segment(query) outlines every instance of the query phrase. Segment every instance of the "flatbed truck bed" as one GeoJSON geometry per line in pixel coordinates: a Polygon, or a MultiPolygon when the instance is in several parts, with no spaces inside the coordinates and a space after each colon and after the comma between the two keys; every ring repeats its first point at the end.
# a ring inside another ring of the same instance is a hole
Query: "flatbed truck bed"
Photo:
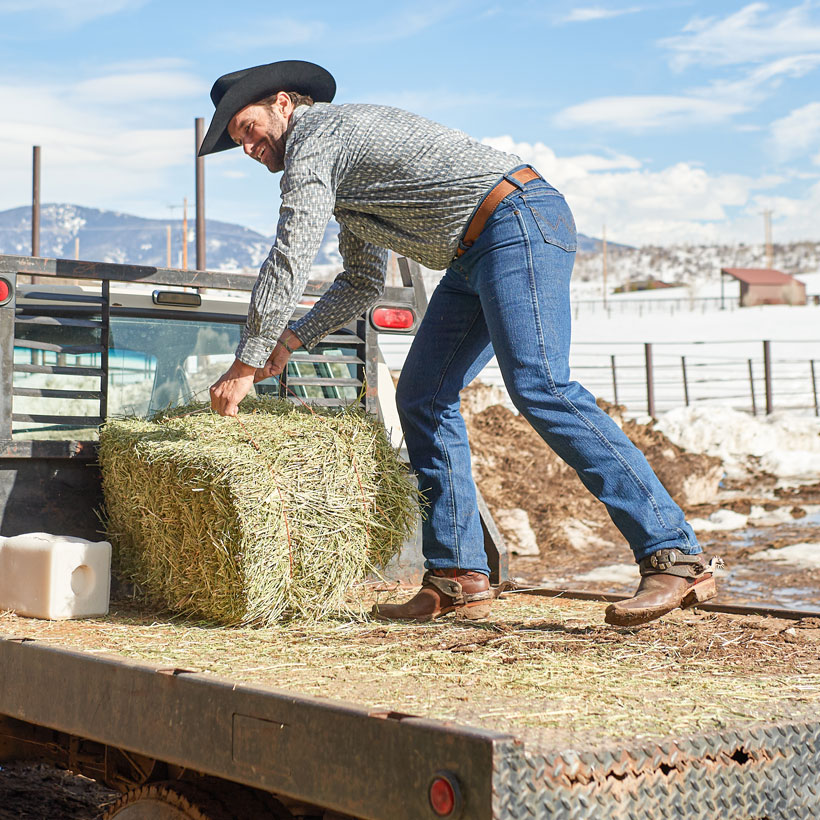
{"type": "MultiPolygon", "coordinates": [[[[602,604],[518,595],[496,601],[491,619],[478,625],[449,619],[421,626],[368,621],[291,622],[272,628],[220,628],[171,618],[119,601],[108,617],[84,621],[46,622],[0,615],[0,714],[180,767],[277,793],[285,801],[316,805],[355,818],[434,818],[427,793],[431,779],[443,771],[457,784],[463,803],[458,816],[473,818],[565,817],[616,818],[714,817],[746,819],[816,817],[820,811],[816,774],[819,762],[820,624],[715,614],[679,613],[647,628],[615,629],[602,623],[602,604]],[[54,702],[58,679],[63,702],[54,702]]],[[[36,752],[38,744],[21,739],[18,750],[36,752]]]]}

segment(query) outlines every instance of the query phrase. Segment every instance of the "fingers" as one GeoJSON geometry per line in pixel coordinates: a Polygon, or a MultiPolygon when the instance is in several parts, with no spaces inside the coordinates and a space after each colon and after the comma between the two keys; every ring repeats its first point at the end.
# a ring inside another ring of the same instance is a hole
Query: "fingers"
{"type": "Polygon", "coordinates": [[[223,386],[224,382],[220,380],[210,388],[211,409],[215,412],[222,416],[237,416],[238,404],[225,394],[223,386]]]}
{"type": "Polygon", "coordinates": [[[279,376],[285,369],[291,354],[281,345],[277,344],[274,348],[264,366],[257,369],[254,375],[254,383],[269,378],[279,376]]]}
{"type": "Polygon", "coordinates": [[[222,416],[236,416],[238,412],[238,405],[252,388],[255,371],[251,369],[249,373],[243,370],[242,375],[236,376],[231,368],[210,388],[211,409],[222,416]]]}

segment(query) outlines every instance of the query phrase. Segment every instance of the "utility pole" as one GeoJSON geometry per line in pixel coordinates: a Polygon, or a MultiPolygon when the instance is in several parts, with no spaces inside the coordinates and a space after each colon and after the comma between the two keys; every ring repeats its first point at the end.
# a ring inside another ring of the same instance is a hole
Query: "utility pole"
{"type": "Polygon", "coordinates": [[[188,243],[187,238],[187,198],[183,198],[183,211],[182,234],[182,270],[188,270],[188,251],[187,247],[188,243]]]}
{"type": "Polygon", "coordinates": [[[773,256],[772,233],[771,222],[772,210],[768,209],[762,212],[764,219],[765,251],[766,257],[766,268],[773,269],[773,256]]]}
{"type": "Polygon", "coordinates": [[[607,306],[607,250],[606,229],[605,224],[602,227],[602,254],[603,276],[603,303],[605,309],[607,306]]]}
{"type": "Polygon", "coordinates": [[[206,270],[205,218],[204,195],[204,157],[200,157],[198,152],[204,138],[204,120],[201,116],[195,119],[195,179],[196,201],[196,270],[206,270]]]}
{"type": "Polygon", "coordinates": [[[168,268],[172,268],[171,246],[172,226],[169,223],[166,227],[166,239],[167,251],[166,258],[167,256],[166,267],[168,268]]]}
{"type": "Polygon", "coordinates": [[[34,258],[40,255],[40,181],[41,159],[41,146],[33,146],[33,166],[32,189],[32,214],[31,223],[32,227],[31,250],[31,254],[34,258]]]}

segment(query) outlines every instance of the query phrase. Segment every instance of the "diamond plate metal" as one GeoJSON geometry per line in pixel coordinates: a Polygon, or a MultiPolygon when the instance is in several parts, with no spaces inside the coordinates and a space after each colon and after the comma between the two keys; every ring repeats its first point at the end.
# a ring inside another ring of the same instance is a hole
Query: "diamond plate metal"
{"type": "Polygon", "coordinates": [[[680,820],[805,820],[820,817],[820,722],[802,722],[767,725],[749,729],[670,739],[640,745],[603,747],[590,751],[529,749],[519,743],[497,744],[494,764],[493,817],[502,820],[530,820],[548,818],[559,820],[680,820]]]}

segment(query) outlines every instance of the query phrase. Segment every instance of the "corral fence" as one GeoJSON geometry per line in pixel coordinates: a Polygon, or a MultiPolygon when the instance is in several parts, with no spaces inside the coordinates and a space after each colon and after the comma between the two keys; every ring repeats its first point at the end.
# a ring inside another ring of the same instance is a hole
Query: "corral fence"
{"type": "MultiPolygon", "coordinates": [[[[692,342],[574,342],[570,351],[571,377],[580,382],[596,396],[626,406],[629,415],[655,415],[677,407],[708,403],[718,404],[756,415],[786,410],[820,416],[820,340],[747,340],[692,342]]],[[[382,337],[380,344],[390,370],[401,371],[409,344],[406,339],[382,337]]],[[[494,358],[478,377],[478,381],[503,387],[503,378],[494,358]]]]}
{"type": "Polygon", "coordinates": [[[632,412],[644,412],[652,416],[677,406],[708,402],[726,405],[757,415],[782,410],[809,412],[820,417],[820,339],[814,340],[744,340],[735,341],[639,343],[633,342],[609,343],[609,353],[602,350],[603,344],[578,342],[573,346],[572,375],[597,396],[624,405],[632,412]]]}
{"type": "MultiPolygon", "coordinates": [[[[673,316],[683,313],[709,313],[717,311],[728,311],[732,312],[741,308],[738,296],[728,296],[722,297],[663,297],[645,296],[640,298],[618,297],[611,297],[606,300],[600,299],[572,299],[573,319],[592,315],[609,318],[626,314],[637,316],[665,314],[673,316]]],[[[820,306],[820,294],[807,294],[807,306],[820,306]]]]}

